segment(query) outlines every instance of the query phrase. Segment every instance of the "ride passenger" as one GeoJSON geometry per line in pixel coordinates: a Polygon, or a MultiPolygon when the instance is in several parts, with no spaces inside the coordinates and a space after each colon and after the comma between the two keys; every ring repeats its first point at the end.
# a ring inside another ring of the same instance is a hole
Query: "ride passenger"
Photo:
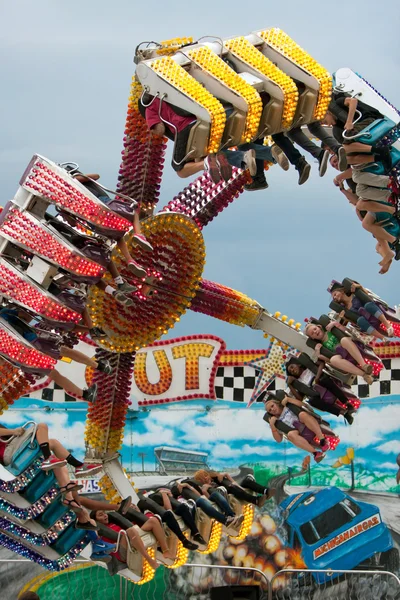
{"type": "Polygon", "coordinates": [[[380,339],[386,339],[386,337],[393,337],[394,333],[393,326],[385,313],[379,305],[372,300],[368,293],[361,285],[356,282],[351,283],[350,288],[334,280],[329,287],[328,290],[334,301],[342,306],[349,311],[355,313],[354,317],[358,316],[355,322],[362,332],[380,339]],[[381,330],[381,324],[385,327],[386,331],[381,330]]]}
{"type": "Polygon", "coordinates": [[[339,323],[331,322],[325,328],[318,324],[311,323],[307,324],[304,333],[310,338],[319,342],[315,347],[315,351],[317,355],[317,359],[322,361],[329,362],[336,368],[346,373],[363,377],[367,384],[371,385],[373,381],[372,372],[373,368],[371,364],[367,364],[362,354],[363,346],[360,342],[355,342],[348,336],[344,333],[338,332],[336,336],[330,331],[334,327],[341,327],[339,323]],[[320,353],[322,346],[335,354],[329,359],[320,353]]]}
{"type": "Polygon", "coordinates": [[[323,370],[324,364],[321,360],[312,370],[303,365],[297,357],[291,357],[286,363],[286,369],[288,376],[286,380],[289,388],[294,397],[302,402],[306,395],[309,403],[313,408],[338,416],[343,415],[346,420],[349,424],[353,424],[355,409],[349,398],[341,387],[327,374],[323,370]],[[298,384],[300,383],[306,385],[309,389],[305,394],[298,384]]]}
{"type": "Polygon", "coordinates": [[[308,412],[302,409],[302,403],[289,397],[285,397],[284,403],[279,402],[274,396],[270,395],[264,401],[267,413],[267,420],[270,426],[274,440],[281,444],[284,434],[295,446],[312,454],[316,462],[320,462],[325,456],[325,451],[329,449],[329,445],[317,419],[308,412]]]}
{"type": "Polygon", "coordinates": [[[225,487],[228,494],[232,494],[235,498],[255,505],[260,508],[264,505],[266,501],[272,497],[273,491],[257,483],[251,475],[246,476],[239,485],[234,480],[229,473],[219,473],[215,471],[207,471],[203,469],[198,471],[194,475],[194,480],[198,482],[202,485],[202,490],[209,492],[221,486],[225,487]],[[257,497],[243,489],[246,488],[257,493],[257,497]]]}
{"type": "Polygon", "coordinates": [[[376,120],[383,118],[383,115],[376,109],[355,98],[351,98],[347,94],[340,92],[334,93],[327,112],[323,120],[323,124],[331,127],[334,136],[338,142],[343,144],[347,155],[347,160],[350,165],[352,154],[369,153],[375,156],[377,160],[381,161],[388,170],[392,167],[390,151],[389,147],[379,147],[344,139],[343,134],[345,130],[348,136],[353,136],[359,133],[376,120]],[[361,117],[355,124],[354,119],[357,110],[361,112],[361,117]]]}

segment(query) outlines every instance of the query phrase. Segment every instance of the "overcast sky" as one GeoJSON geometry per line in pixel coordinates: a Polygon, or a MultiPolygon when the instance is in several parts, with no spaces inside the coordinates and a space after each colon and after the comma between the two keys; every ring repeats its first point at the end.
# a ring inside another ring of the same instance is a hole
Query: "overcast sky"
{"type": "MultiPolygon", "coordinates": [[[[2,205],[14,195],[20,177],[33,153],[38,152],[56,161],[76,160],[83,170],[100,172],[104,185],[115,186],[120,160],[130,81],[134,71],[132,59],[136,45],[143,40],[163,40],[178,36],[214,35],[223,37],[245,34],[253,30],[277,26],[284,30],[331,72],[346,65],[361,74],[396,106],[400,106],[398,72],[400,10],[396,1],[379,2],[366,0],[362,3],[338,0],[328,8],[328,3],[320,0],[273,2],[254,0],[249,4],[223,0],[207,3],[187,4],[173,0],[149,3],[124,0],[93,0],[61,2],[57,0],[0,0],[1,122],[0,128],[2,205]]],[[[399,277],[400,263],[395,263],[388,275],[380,276],[372,237],[363,231],[353,211],[331,182],[335,174],[331,169],[323,179],[318,178],[317,164],[307,155],[312,165],[312,175],[306,184],[299,188],[294,168],[285,173],[275,166],[267,175],[270,186],[265,192],[245,193],[205,230],[207,259],[204,276],[245,292],[273,312],[278,310],[298,320],[325,312],[328,306],[327,285],[332,278],[340,279],[347,276],[358,280],[392,304],[400,303],[399,277]]],[[[234,327],[189,312],[172,334],[213,333],[223,337],[230,348],[264,347],[265,343],[260,333],[234,327]]],[[[160,206],[164,206],[184,186],[166,161],[160,206]]]]}

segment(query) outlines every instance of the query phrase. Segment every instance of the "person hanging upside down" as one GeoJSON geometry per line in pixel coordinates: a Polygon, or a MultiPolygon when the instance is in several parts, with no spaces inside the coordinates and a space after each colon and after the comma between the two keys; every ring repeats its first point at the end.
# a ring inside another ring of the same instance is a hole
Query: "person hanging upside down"
{"type": "MultiPolygon", "coordinates": [[[[77,514],[78,519],[75,527],[79,529],[92,530],[97,530],[95,523],[91,521],[88,512],[83,509],[76,498],[76,494],[83,486],[70,481],[67,464],[74,466],[77,475],[83,472],[83,463],[79,461],[57,440],[49,439],[48,426],[44,423],[39,423],[36,427],[35,437],[42,453],[44,459],[41,464],[41,469],[46,472],[53,470],[59,486],[59,490],[63,497],[63,503],[77,514]]],[[[31,439],[34,433],[34,425],[30,424],[25,427],[10,428],[0,423],[0,464],[6,468],[12,463],[14,454],[31,439]]],[[[92,472],[87,470],[86,475],[92,472]]]]}
{"type": "Polygon", "coordinates": [[[379,339],[384,339],[395,336],[393,326],[390,320],[391,315],[396,323],[398,320],[394,311],[390,312],[378,302],[374,302],[368,293],[359,283],[346,279],[341,283],[333,281],[328,289],[334,301],[345,309],[344,313],[344,317],[359,326],[360,330],[379,339]]]}
{"type": "Polygon", "coordinates": [[[367,127],[375,121],[383,118],[383,115],[376,109],[355,98],[351,98],[345,93],[340,92],[334,94],[322,124],[332,127],[333,135],[339,143],[343,143],[347,156],[348,163],[350,164],[350,158],[353,153],[368,153],[374,156],[384,164],[389,170],[391,166],[390,148],[373,146],[356,141],[347,140],[342,136],[345,131],[347,136],[353,136],[361,132],[367,127]],[[357,111],[361,112],[361,118],[354,124],[354,119],[357,111]]]}
{"type": "MultiPolygon", "coordinates": [[[[161,548],[164,557],[171,560],[175,557],[170,553],[163,529],[157,517],[148,518],[141,527],[132,524],[129,520],[119,516],[119,521],[124,525],[119,525],[110,521],[111,515],[102,510],[93,510],[90,514],[91,518],[101,525],[99,532],[101,539],[109,543],[113,543],[117,540],[119,532],[125,531],[130,543],[143,557],[150,565],[153,569],[157,569],[161,564],[151,557],[148,553],[141,539],[139,529],[153,534],[161,548]]],[[[113,555],[121,562],[127,563],[127,544],[125,536],[121,536],[119,545],[116,551],[113,555]]]]}
{"type": "Polygon", "coordinates": [[[355,409],[349,398],[341,387],[326,373],[323,370],[325,363],[321,361],[317,365],[306,355],[301,354],[301,357],[292,357],[287,361],[285,365],[288,376],[286,380],[289,388],[294,397],[302,402],[307,395],[309,405],[319,410],[338,416],[343,415],[346,420],[349,424],[353,424],[355,409]],[[309,369],[304,365],[302,360],[308,363],[309,369]]]}
{"type": "Polygon", "coordinates": [[[172,531],[177,535],[185,547],[188,548],[188,543],[191,544],[186,538],[186,544],[183,540],[177,533],[176,528],[172,528],[170,522],[169,515],[174,513],[181,518],[190,531],[192,539],[195,543],[192,545],[206,545],[206,541],[202,537],[198,529],[193,515],[191,510],[187,504],[179,501],[173,497],[171,490],[164,488],[160,488],[154,492],[151,492],[142,494],[138,493],[139,499],[138,506],[143,513],[147,510],[151,511],[155,514],[159,514],[172,531]]]}
{"type": "Polygon", "coordinates": [[[360,342],[355,342],[348,336],[344,333],[336,329],[336,335],[330,332],[333,327],[342,327],[337,322],[330,322],[325,329],[320,324],[308,323],[305,329],[305,334],[313,340],[320,342],[315,346],[315,350],[318,360],[329,362],[336,368],[346,373],[363,377],[366,382],[371,385],[373,381],[372,373],[373,369],[372,365],[366,363],[362,354],[363,346],[360,342]],[[323,347],[335,354],[329,359],[319,352],[323,347]]]}
{"type": "Polygon", "coordinates": [[[236,528],[240,527],[244,519],[243,515],[236,517],[234,512],[223,495],[213,490],[212,493],[204,492],[197,482],[192,479],[187,479],[180,482],[176,482],[171,489],[172,495],[178,500],[182,502],[189,501],[193,501],[197,507],[201,509],[206,515],[228,527],[232,527],[236,528]],[[220,510],[217,510],[210,502],[216,503],[220,510]]]}
{"type": "Polygon", "coordinates": [[[299,448],[313,454],[315,462],[320,462],[325,456],[325,451],[329,449],[329,445],[317,419],[307,411],[302,409],[302,403],[292,398],[286,396],[283,402],[279,402],[273,395],[269,395],[264,401],[267,413],[264,418],[269,424],[275,441],[281,443],[285,434],[292,443],[299,448]]]}
{"type": "MultiPolygon", "coordinates": [[[[263,170],[265,161],[274,163],[278,162],[286,171],[287,167],[285,160],[277,148],[266,146],[262,142],[249,143],[238,146],[238,150],[223,150],[215,154],[211,154],[201,160],[192,160],[185,155],[190,132],[196,122],[196,116],[168,103],[164,100],[161,106],[161,118],[160,114],[160,99],[145,95],[145,99],[139,99],[139,110],[145,119],[150,130],[155,136],[166,136],[171,140],[175,142],[172,166],[180,178],[189,177],[199,172],[205,171],[209,173],[213,183],[218,183],[222,180],[229,181],[232,176],[232,166],[243,169],[248,169],[251,176],[255,176],[258,172],[256,160],[261,161],[263,170]],[[171,129],[163,120],[173,125],[171,129]]],[[[266,184],[253,189],[265,189],[269,185],[266,184]]],[[[227,107],[227,115],[231,109],[227,107]]]]}
{"type": "Polygon", "coordinates": [[[164,509],[162,501],[161,504],[139,493],[138,495],[139,499],[138,505],[133,504],[130,497],[126,498],[119,504],[112,504],[88,498],[81,498],[82,505],[91,510],[118,513],[140,527],[148,521],[148,515],[155,515],[159,517],[179,539],[182,543],[184,547],[190,550],[198,549],[198,545],[191,542],[184,535],[171,509],[164,509]]]}
{"type": "Polygon", "coordinates": [[[213,471],[199,470],[194,474],[194,479],[202,485],[202,489],[208,492],[222,486],[226,489],[228,494],[231,494],[238,499],[256,505],[261,508],[269,498],[273,496],[273,491],[257,483],[251,475],[246,476],[240,484],[234,481],[229,473],[220,473],[213,471]],[[257,493],[257,496],[249,493],[243,488],[246,488],[257,493]]]}

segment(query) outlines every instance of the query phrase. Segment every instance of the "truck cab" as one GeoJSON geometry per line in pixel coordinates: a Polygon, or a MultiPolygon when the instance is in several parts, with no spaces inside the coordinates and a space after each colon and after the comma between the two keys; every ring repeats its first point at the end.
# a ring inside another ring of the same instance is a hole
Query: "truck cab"
{"type": "MultiPolygon", "coordinates": [[[[394,571],[399,569],[399,552],[393,546],[393,541],[387,526],[383,522],[378,507],[368,503],[356,501],[346,493],[335,487],[330,487],[319,491],[311,491],[289,496],[280,505],[285,512],[285,519],[288,536],[288,546],[300,552],[308,569],[350,570],[359,567],[379,567],[394,571]]],[[[334,579],[338,574],[315,573],[314,578],[319,582],[325,582],[334,579]]]]}

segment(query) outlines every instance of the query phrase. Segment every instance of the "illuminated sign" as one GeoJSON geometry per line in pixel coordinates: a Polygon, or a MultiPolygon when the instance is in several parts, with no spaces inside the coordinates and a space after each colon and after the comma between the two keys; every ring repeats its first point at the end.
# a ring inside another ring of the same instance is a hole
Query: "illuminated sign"
{"type": "Polygon", "coordinates": [[[139,404],[156,404],[161,402],[185,400],[199,398],[208,398],[215,399],[214,384],[215,377],[221,353],[226,349],[223,341],[217,337],[206,335],[196,335],[164,342],[160,342],[146,348],[137,353],[135,360],[131,394],[138,400],[139,404]]]}
{"type": "Polygon", "coordinates": [[[381,518],[379,512],[377,514],[364,520],[336,536],[313,551],[313,557],[316,559],[324,555],[355,537],[377,526],[381,523],[381,518]]]}

